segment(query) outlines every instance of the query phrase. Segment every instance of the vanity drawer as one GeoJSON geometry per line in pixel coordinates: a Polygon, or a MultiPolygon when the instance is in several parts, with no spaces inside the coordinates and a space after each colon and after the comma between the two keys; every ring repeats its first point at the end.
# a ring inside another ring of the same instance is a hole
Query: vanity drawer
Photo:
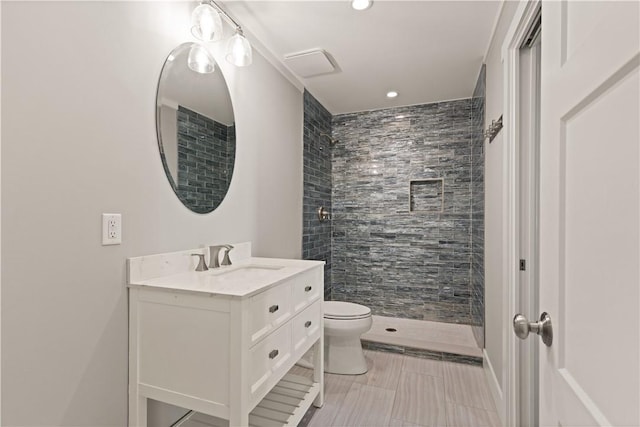
{"type": "Polygon", "coordinates": [[[254,344],[277,328],[282,324],[292,317],[291,290],[291,282],[286,282],[252,297],[250,301],[250,318],[249,322],[250,328],[250,345],[254,344]]]}
{"type": "Polygon", "coordinates": [[[251,387],[250,390],[251,396],[255,396],[259,399],[280,379],[282,371],[289,365],[286,362],[290,360],[292,356],[291,345],[291,321],[281,327],[251,349],[249,358],[251,375],[250,380],[251,387]]]}
{"type": "Polygon", "coordinates": [[[293,354],[302,356],[302,355],[307,349],[310,343],[314,342],[319,336],[321,332],[322,312],[321,307],[322,301],[318,300],[295,317],[292,321],[292,340],[293,354]]]}
{"type": "Polygon", "coordinates": [[[294,313],[299,312],[314,301],[320,298],[323,291],[323,276],[324,272],[323,267],[316,267],[311,270],[306,272],[293,280],[293,289],[294,313]]]}

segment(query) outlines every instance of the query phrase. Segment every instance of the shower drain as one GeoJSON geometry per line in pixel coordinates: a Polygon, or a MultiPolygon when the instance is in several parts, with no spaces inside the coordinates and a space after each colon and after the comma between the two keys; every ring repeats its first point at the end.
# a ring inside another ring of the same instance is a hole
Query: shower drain
{"type": "Polygon", "coordinates": [[[386,328],[385,330],[388,332],[397,332],[397,329],[393,328],[386,328]]]}

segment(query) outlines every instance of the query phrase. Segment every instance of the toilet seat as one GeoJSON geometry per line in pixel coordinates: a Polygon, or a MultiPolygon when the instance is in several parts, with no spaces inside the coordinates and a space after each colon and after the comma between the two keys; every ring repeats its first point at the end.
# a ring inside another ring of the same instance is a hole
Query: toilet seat
{"type": "Polygon", "coordinates": [[[371,316],[371,311],[368,307],[358,304],[339,301],[324,301],[324,318],[338,320],[350,320],[363,319],[371,316]]]}

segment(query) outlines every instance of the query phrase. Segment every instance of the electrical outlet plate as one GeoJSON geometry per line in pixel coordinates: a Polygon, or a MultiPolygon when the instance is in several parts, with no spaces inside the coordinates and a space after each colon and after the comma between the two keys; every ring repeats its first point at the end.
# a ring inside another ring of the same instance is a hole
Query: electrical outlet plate
{"type": "Polygon", "coordinates": [[[116,214],[102,213],[102,245],[116,245],[121,244],[122,238],[122,221],[121,214],[116,214]]]}

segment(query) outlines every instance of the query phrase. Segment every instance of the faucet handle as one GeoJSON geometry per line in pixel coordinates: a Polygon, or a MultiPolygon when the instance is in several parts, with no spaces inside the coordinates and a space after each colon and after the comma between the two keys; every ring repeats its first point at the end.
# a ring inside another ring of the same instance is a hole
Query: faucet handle
{"type": "Polygon", "coordinates": [[[234,247],[231,245],[225,245],[223,246],[225,250],[223,260],[221,264],[221,265],[225,266],[232,265],[232,263],[229,257],[229,253],[234,247]]]}
{"type": "Polygon", "coordinates": [[[204,254],[191,254],[191,256],[197,256],[199,257],[199,261],[195,271],[206,271],[209,269],[208,268],[204,260],[205,256],[204,254]]]}

